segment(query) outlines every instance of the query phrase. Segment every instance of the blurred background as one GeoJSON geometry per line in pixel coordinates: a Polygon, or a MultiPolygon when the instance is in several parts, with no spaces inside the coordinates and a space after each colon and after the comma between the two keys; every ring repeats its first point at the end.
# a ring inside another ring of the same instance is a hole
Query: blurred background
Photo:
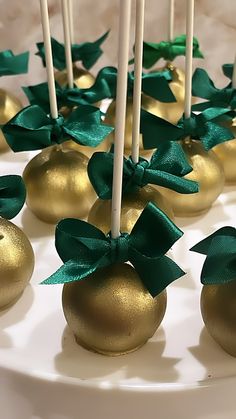
{"type": "MultiPolygon", "coordinates": [[[[205,60],[194,60],[194,65],[206,68],[213,79],[222,87],[227,82],[221,71],[221,64],[228,62],[233,62],[235,55],[234,43],[236,39],[236,0],[195,0],[195,35],[199,40],[201,48],[205,56],[205,60]]],[[[39,58],[34,56],[35,48],[35,43],[42,40],[42,36],[40,20],[39,0],[0,0],[0,50],[11,49],[15,52],[31,51],[30,70],[28,75],[0,79],[0,87],[8,87],[23,97],[20,89],[21,85],[27,85],[41,82],[45,80],[45,71],[42,66],[39,58]]],[[[79,43],[85,41],[93,41],[102,35],[107,29],[111,29],[110,36],[104,44],[104,55],[92,70],[94,74],[104,65],[117,65],[117,40],[119,0],[74,0],[75,41],[79,43]]],[[[167,35],[168,0],[146,0],[145,40],[155,42],[165,40],[167,35]]],[[[49,0],[52,36],[61,41],[63,40],[62,23],[60,12],[60,0],[49,0]]],[[[175,23],[175,35],[185,33],[185,8],[186,0],[176,0],[175,23]]],[[[184,59],[180,57],[175,63],[180,66],[184,67],[184,59]]],[[[131,56],[134,36],[134,26],[131,30],[131,56]]]]}

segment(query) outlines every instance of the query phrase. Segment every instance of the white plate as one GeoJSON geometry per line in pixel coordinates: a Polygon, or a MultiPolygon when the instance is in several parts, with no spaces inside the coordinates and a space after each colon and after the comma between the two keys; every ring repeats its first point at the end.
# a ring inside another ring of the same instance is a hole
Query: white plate
{"type": "MultiPolygon", "coordinates": [[[[235,393],[236,387],[236,359],[228,355],[213,341],[204,328],[199,309],[199,299],[201,288],[199,278],[204,257],[188,251],[191,246],[223,225],[235,225],[235,213],[236,195],[235,188],[227,188],[211,210],[204,216],[188,220],[178,219],[178,224],[187,234],[173,247],[173,256],[179,265],[187,271],[187,275],[169,287],[167,312],[161,327],[153,338],[143,348],[132,354],[116,358],[110,358],[88,352],[77,345],[71,333],[66,326],[61,307],[61,286],[43,286],[38,284],[57,269],[61,263],[54,247],[54,227],[40,222],[25,208],[13,222],[22,227],[32,242],[36,256],[36,265],[31,284],[16,304],[7,311],[0,313],[0,402],[2,419],[157,419],[235,419],[236,415],[235,393]]],[[[14,157],[10,152],[2,157],[1,174],[21,174],[32,153],[21,153],[14,157]]]]}

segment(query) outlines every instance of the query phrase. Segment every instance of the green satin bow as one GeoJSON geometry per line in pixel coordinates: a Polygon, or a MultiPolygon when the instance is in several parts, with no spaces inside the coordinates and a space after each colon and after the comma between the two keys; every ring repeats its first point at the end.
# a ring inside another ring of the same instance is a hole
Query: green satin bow
{"type": "MultiPolygon", "coordinates": [[[[168,142],[159,147],[154,153],[150,162],[141,157],[138,164],[133,163],[132,158],[128,159],[124,158],[123,171],[123,178],[122,191],[124,196],[136,192],[136,190],[149,184],[153,184],[172,189],[180,193],[194,193],[198,192],[198,186],[197,182],[184,179],[183,176],[192,171],[192,167],[188,164],[181,146],[177,143],[172,142],[168,142]]],[[[88,174],[91,182],[98,196],[104,200],[112,198],[113,166],[114,162],[114,153],[96,152],[91,158],[88,165],[88,174]]]]}
{"type": "MultiPolygon", "coordinates": [[[[103,53],[101,46],[106,39],[110,31],[107,31],[106,33],[94,42],[87,42],[79,44],[73,44],[71,48],[73,62],[81,61],[84,67],[89,70],[97,61],[103,53]]],[[[53,38],[51,38],[52,51],[53,57],[53,63],[55,68],[60,71],[64,70],[66,68],[65,49],[64,45],[59,42],[53,38]]],[[[46,66],[45,57],[45,53],[44,44],[45,43],[41,42],[36,44],[38,49],[37,55],[41,57],[44,66],[46,66]]]]}
{"type": "MultiPolygon", "coordinates": [[[[163,72],[155,72],[147,74],[143,73],[142,78],[142,92],[149,96],[153,97],[154,99],[159,100],[163,102],[176,102],[175,96],[173,94],[169,86],[168,82],[172,80],[169,69],[163,72]]],[[[106,98],[116,99],[117,75],[117,69],[114,67],[104,67],[98,74],[95,83],[91,88],[87,89],[87,97],[91,95],[93,99],[93,103],[102,100],[106,98]]],[[[128,76],[128,80],[127,93],[128,97],[133,97],[134,79],[134,73],[129,71],[128,76]]]]}
{"type": "Polygon", "coordinates": [[[233,75],[234,65],[232,64],[224,64],[222,67],[223,72],[225,76],[231,80],[232,80],[233,75]]]}
{"type": "Polygon", "coordinates": [[[228,140],[235,138],[235,137],[230,130],[218,124],[219,120],[229,113],[229,109],[217,108],[210,108],[197,115],[192,113],[190,118],[186,118],[183,116],[176,125],[174,125],[163,119],[153,115],[142,109],[141,114],[141,132],[143,136],[144,149],[152,149],[157,147],[165,141],[178,141],[189,137],[193,139],[201,141],[205,149],[208,150],[216,145],[228,140]]]}
{"type": "MultiPolygon", "coordinates": [[[[181,35],[176,37],[171,41],[163,41],[159,43],[152,43],[144,42],[143,47],[143,67],[147,69],[151,68],[154,64],[162,58],[171,63],[177,56],[185,55],[186,51],[186,35],[181,35]]],[[[198,58],[204,58],[202,53],[199,48],[199,43],[198,41],[194,36],[193,41],[193,57],[198,58]]]]}
{"type": "Polygon", "coordinates": [[[131,262],[141,279],[144,285],[153,297],[159,294],[173,281],[184,275],[184,272],[169,258],[165,254],[171,247],[183,234],[178,228],[164,213],[150,202],[143,211],[132,230],[130,234],[122,233],[118,239],[112,239],[109,235],[105,236],[103,232],[92,225],[84,221],[73,219],[67,219],[60,222],[56,228],[56,248],[58,253],[64,264],[59,270],[42,283],[44,284],[62,284],[70,282],[83,280],[96,271],[105,267],[118,263],[131,262]]]}
{"type": "Polygon", "coordinates": [[[207,109],[211,107],[219,107],[223,108],[230,107],[233,111],[236,107],[236,89],[233,89],[231,84],[224,88],[220,89],[216,88],[213,82],[209,77],[206,71],[203,69],[198,68],[194,73],[193,78],[192,92],[193,96],[199,97],[204,99],[208,99],[208,101],[194,105],[192,109],[196,111],[201,111],[207,109]]]}
{"type": "Polygon", "coordinates": [[[101,122],[101,111],[96,107],[84,105],[74,110],[66,120],[60,115],[56,120],[48,116],[38,105],[32,105],[22,110],[3,127],[2,130],[10,147],[16,152],[22,151],[37,150],[45,148],[55,144],[59,144],[71,139],[77,143],[91,147],[95,147],[103,141],[105,137],[113,131],[113,128],[101,122]]]}
{"type": "MultiPolygon", "coordinates": [[[[81,89],[76,87],[70,88],[66,87],[62,87],[57,83],[55,83],[58,109],[60,109],[64,106],[71,108],[77,107],[80,105],[86,105],[94,103],[93,101],[93,95],[89,92],[86,91],[90,89],[81,89]]],[[[40,83],[40,84],[33,86],[24,87],[22,88],[29,101],[31,105],[37,105],[41,107],[47,114],[50,113],[49,92],[48,83],[40,83]]]]}
{"type": "Polygon", "coordinates": [[[19,213],[23,206],[25,201],[26,195],[26,189],[23,180],[21,176],[15,175],[0,176],[0,216],[7,219],[11,219],[15,217],[19,213]]]}
{"type": "Polygon", "coordinates": [[[220,228],[220,229],[191,248],[190,250],[201,254],[206,255],[206,257],[201,274],[201,282],[205,285],[219,285],[228,283],[236,280],[236,229],[232,227],[227,227],[220,228]]]}
{"type": "Polygon", "coordinates": [[[11,75],[23,74],[28,72],[29,52],[26,52],[15,56],[11,50],[5,50],[7,51],[0,52],[0,76],[11,75]]]}

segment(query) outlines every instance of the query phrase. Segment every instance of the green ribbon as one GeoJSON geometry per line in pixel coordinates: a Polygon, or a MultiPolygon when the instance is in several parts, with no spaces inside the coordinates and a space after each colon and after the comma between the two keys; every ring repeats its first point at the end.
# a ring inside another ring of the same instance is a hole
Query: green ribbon
{"type": "Polygon", "coordinates": [[[7,51],[0,52],[0,76],[24,74],[28,72],[29,52],[26,52],[15,56],[11,50],[5,50],[7,51]]]}
{"type": "MultiPolygon", "coordinates": [[[[74,88],[62,87],[57,83],[55,83],[57,100],[57,104],[59,109],[65,106],[71,108],[77,107],[80,105],[86,105],[94,103],[93,100],[93,95],[89,92],[86,91],[90,89],[81,89],[74,86],[74,88]]],[[[24,87],[22,88],[29,101],[30,105],[37,105],[41,107],[47,114],[50,113],[49,92],[48,83],[41,83],[37,85],[24,87]]]]}
{"type": "Polygon", "coordinates": [[[228,140],[235,138],[234,134],[228,129],[218,124],[219,120],[229,113],[229,109],[217,108],[210,108],[197,115],[191,113],[191,118],[185,118],[184,114],[176,126],[163,119],[153,115],[142,109],[141,114],[141,132],[143,136],[144,149],[151,149],[159,147],[159,145],[166,141],[179,141],[189,137],[193,139],[201,141],[205,149],[208,150],[216,145],[228,140]]]}
{"type": "Polygon", "coordinates": [[[234,65],[232,64],[224,64],[222,67],[223,72],[225,76],[231,80],[232,80],[233,75],[234,65]]]}
{"type": "Polygon", "coordinates": [[[5,176],[0,176],[0,216],[7,219],[11,219],[15,217],[19,213],[23,206],[25,201],[26,195],[26,189],[23,180],[21,176],[15,175],[9,175],[5,176]]]}
{"type": "Polygon", "coordinates": [[[196,111],[201,111],[213,107],[219,107],[224,108],[228,107],[233,110],[236,108],[236,89],[233,89],[231,83],[224,88],[220,89],[216,88],[213,82],[210,78],[205,70],[199,68],[194,72],[193,79],[192,92],[193,96],[199,97],[204,99],[208,99],[208,101],[194,105],[192,109],[196,111]]]}
{"type": "Polygon", "coordinates": [[[73,111],[66,120],[61,115],[56,119],[50,118],[38,105],[32,105],[22,110],[5,125],[3,126],[2,130],[10,147],[16,152],[22,151],[37,150],[45,148],[55,144],[60,144],[70,139],[79,144],[88,146],[95,147],[101,143],[113,130],[113,128],[101,122],[101,112],[98,108],[91,106],[82,106],[73,111]]]}
{"type": "MultiPolygon", "coordinates": [[[[142,92],[151,97],[162,102],[176,102],[175,96],[173,94],[169,86],[169,83],[172,79],[170,71],[167,69],[162,72],[156,72],[145,74],[144,72],[142,75],[142,92]]],[[[89,100],[93,100],[92,104],[105,98],[116,99],[117,77],[117,69],[114,67],[104,67],[98,74],[95,83],[91,88],[87,89],[86,95],[89,100]],[[89,97],[92,96],[92,99],[89,97]]],[[[133,97],[134,79],[134,73],[129,71],[128,76],[128,80],[127,93],[128,97],[133,97]]]]}
{"type": "Polygon", "coordinates": [[[236,229],[228,226],[220,229],[203,240],[191,248],[190,250],[201,254],[206,255],[206,257],[201,274],[201,282],[205,285],[219,285],[228,283],[236,280],[236,229]]]}
{"type": "MultiPolygon", "coordinates": [[[[194,193],[198,192],[198,186],[197,182],[191,181],[181,177],[192,171],[191,167],[188,163],[181,146],[177,143],[172,142],[168,142],[159,147],[154,153],[150,162],[141,157],[137,164],[133,163],[132,158],[128,159],[124,158],[123,171],[123,180],[122,189],[123,195],[131,194],[148,184],[153,184],[172,189],[180,193],[194,193]]],[[[88,174],[91,182],[98,196],[104,200],[112,198],[113,169],[114,161],[114,153],[96,152],[91,158],[88,165],[88,174]]]]}
{"type": "Polygon", "coordinates": [[[130,234],[123,233],[116,239],[112,239],[109,235],[105,236],[103,232],[92,225],[81,220],[71,219],[60,221],[56,228],[56,248],[58,253],[64,264],[60,269],[42,283],[44,284],[61,284],[89,279],[89,275],[105,267],[118,263],[130,262],[138,273],[144,285],[153,297],[160,293],[172,282],[185,274],[170,258],[164,255],[171,247],[183,234],[178,228],[164,213],[150,202],[143,211],[132,230],[130,234]]]}
{"type": "MultiPolygon", "coordinates": [[[[171,41],[163,41],[159,43],[155,43],[143,42],[143,67],[147,69],[151,68],[154,64],[162,58],[171,63],[177,56],[185,55],[186,51],[186,35],[181,35],[176,37],[171,41]]],[[[199,43],[198,41],[194,36],[193,41],[193,58],[204,58],[202,53],[199,48],[199,43]]]]}
{"type": "MultiPolygon", "coordinates": [[[[94,42],[87,42],[79,44],[73,44],[71,48],[72,55],[72,59],[73,63],[79,61],[81,61],[84,67],[89,70],[97,61],[103,53],[101,46],[106,39],[110,31],[108,31],[94,42]]],[[[55,68],[60,71],[64,70],[66,67],[65,46],[53,38],[51,38],[52,51],[53,57],[53,63],[55,68]]],[[[45,43],[41,42],[36,44],[38,49],[36,55],[41,57],[44,66],[46,66],[45,55],[45,51],[44,44],[45,43]]]]}

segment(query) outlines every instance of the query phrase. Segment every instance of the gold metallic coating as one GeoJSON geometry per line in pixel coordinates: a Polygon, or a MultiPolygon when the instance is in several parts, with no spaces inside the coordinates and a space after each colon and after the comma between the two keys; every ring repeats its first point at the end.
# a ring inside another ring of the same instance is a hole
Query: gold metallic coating
{"type": "Polygon", "coordinates": [[[30,161],[26,167],[23,174],[23,178],[25,182],[27,191],[27,205],[38,218],[48,223],[56,224],[60,219],[69,217],[80,218],[87,217],[88,213],[96,198],[95,192],[88,178],[87,171],[88,158],[82,154],[76,151],[63,149],[59,146],[54,146],[44,150],[30,161]]]}
{"type": "MultiPolygon", "coordinates": [[[[91,87],[94,83],[95,79],[93,75],[89,72],[88,71],[81,68],[78,68],[75,64],[73,67],[74,78],[74,82],[76,86],[82,89],[85,89],[91,87]]],[[[55,79],[58,83],[59,85],[63,87],[67,86],[68,82],[67,75],[67,70],[62,70],[64,71],[57,71],[55,74],[55,79]]]]}
{"type": "MultiPolygon", "coordinates": [[[[183,71],[172,66],[171,65],[173,81],[169,84],[178,102],[166,103],[160,102],[142,93],[142,108],[153,114],[169,121],[175,125],[181,117],[184,111],[184,89],[185,75],[183,71]]],[[[133,99],[129,97],[127,101],[126,116],[125,145],[125,155],[130,157],[132,148],[132,137],[133,103],[133,99]]],[[[115,127],[115,121],[116,103],[117,102],[113,101],[108,108],[105,119],[105,123],[115,127]]],[[[140,152],[141,156],[149,156],[153,152],[150,150],[144,150],[142,140],[142,135],[140,135],[140,152]]],[[[111,143],[115,142],[114,141],[114,132],[109,135],[111,143]]],[[[162,68],[160,71],[164,70],[162,68]]]]}
{"type": "MultiPolygon", "coordinates": [[[[2,89],[0,89],[0,125],[4,125],[5,124],[11,119],[22,109],[22,105],[20,101],[12,94],[2,89]]],[[[0,152],[8,151],[9,147],[2,132],[2,130],[0,130],[0,152]]]]}
{"type": "Polygon", "coordinates": [[[236,357],[236,281],[231,281],[233,282],[221,285],[207,285],[203,286],[201,297],[201,309],[203,320],[209,333],[214,339],[226,352],[235,357],[236,357]]]}
{"type": "Polygon", "coordinates": [[[186,179],[197,181],[199,184],[200,189],[198,193],[192,194],[181,194],[166,188],[158,187],[162,194],[167,198],[171,205],[176,216],[187,217],[196,216],[209,210],[213,203],[222,192],[224,185],[224,172],[221,164],[214,152],[210,151],[209,152],[205,151],[200,141],[186,139],[182,142],[182,146],[188,161],[193,168],[192,172],[185,176],[186,179]]]}
{"type": "Polygon", "coordinates": [[[89,158],[96,152],[106,152],[110,150],[111,146],[111,142],[109,136],[103,141],[103,142],[96,147],[92,147],[84,146],[80,145],[75,142],[71,140],[67,141],[62,144],[62,148],[65,149],[73,150],[78,151],[83,154],[89,158]]]}
{"type": "MultiPolygon", "coordinates": [[[[173,212],[169,203],[167,199],[159,192],[155,188],[151,186],[147,186],[140,189],[135,193],[128,196],[124,197],[122,201],[121,220],[121,231],[130,233],[133,227],[140,215],[144,208],[148,203],[148,202],[152,202],[164,212],[168,215],[170,219],[174,220],[173,212]]],[[[111,200],[105,200],[97,199],[94,204],[89,213],[88,220],[89,222],[102,230],[106,234],[110,231],[111,227],[111,200]]]]}
{"type": "Polygon", "coordinates": [[[9,221],[2,218],[0,218],[0,310],[4,309],[15,302],[20,296],[29,282],[33,272],[34,266],[34,254],[30,242],[23,232],[19,228],[9,221]]]}
{"type": "Polygon", "coordinates": [[[117,264],[100,270],[84,280],[65,284],[64,286],[62,299],[64,312],[68,325],[74,333],[78,343],[88,349],[105,355],[116,356],[128,353],[134,351],[146,343],[147,340],[152,337],[162,320],[165,314],[167,298],[165,291],[153,298],[145,288],[140,278],[132,266],[125,264],[117,264]]]}
{"type": "MultiPolygon", "coordinates": [[[[227,141],[214,147],[213,150],[219,159],[224,169],[225,175],[225,180],[227,184],[235,184],[236,182],[236,138],[235,139],[227,141]]],[[[231,121],[223,124],[228,127],[232,131],[235,136],[236,137],[236,118],[231,121]]]]}

